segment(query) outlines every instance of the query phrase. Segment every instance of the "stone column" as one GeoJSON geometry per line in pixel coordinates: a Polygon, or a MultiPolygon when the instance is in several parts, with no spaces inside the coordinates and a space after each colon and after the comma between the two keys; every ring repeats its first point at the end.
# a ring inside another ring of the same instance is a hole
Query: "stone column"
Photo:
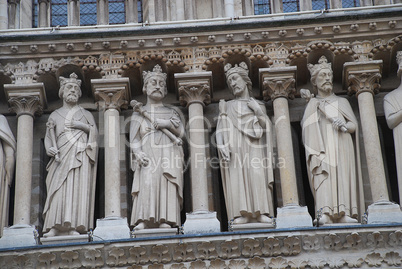
{"type": "Polygon", "coordinates": [[[97,24],[100,25],[108,25],[109,23],[109,1],[107,0],[97,0],[97,24]]]}
{"type": "Polygon", "coordinates": [[[295,86],[296,66],[291,67],[269,68],[264,68],[259,70],[260,78],[260,84],[263,88],[263,94],[265,98],[273,100],[274,116],[274,123],[276,134],[278,152],[278,156],[286,165],[280,168],[280,177],[283,203],[283,207],[277,209],[277,228],[307,227],[312,226],[312,218],[308,213],[307,206],[301,207],[299,204],[294,156],[291,131],[289,111],[288,103],[288,99],[293,99],[296,91],[295,86]]]}
{"type": "Polygon", "coordinates": [[[104,135],[105,157],[105,219],[97,219],[97,226],[94,232],[94,241],[109,239],[130,238],[130,232],[126,218],[122,218],[121,214],[120,169],[120,122],[119,113],[122,108],[127,108],[130,95],[129,78],[119,78],[115,79],[91,79],[92,88],[95,98],[98,103],[98,107],[104,111],[104,135]]]}
{"type": "Polygon", "coordinates": [[[126,0],[126,23],[138,23],[138,8],[137,6],[138,0],[126,0]]]}
{"type": "Polygon", "coordinates": [[[79,0],[68,0],[67,4],[68,6],[68,26],[79,26],[80,24],[80,13],[79,4],[79,0]]]}
{"type": "Polygon", "coordinates": [[[272,4],[271,9],[272,14],[281,13],[283,13],[283,2],[280,0],[272,0],[272,4]]]}
{"type": "Polygon", "coordinates": [[[14,247],[35,245],[36,241],[34,235],[36,231],[34,226],[30,224],[32,181],[33,135],[33,127],[34,115],[41,115],[43,107],[46,105],[46,99],[43,83],[35,83],[31,84],[8,84],[4,85],[5,91],[11,110],[17,114],[18,121],[17,134],[16,170],[15,183],[15,193],[14,216],[13,226],[9,228],[5,228],[3,236],[0,240],[0,246],[14,247]]]}
{"type": "Polygon", "coordinates": [[[187,215],[186,221],[183,226],[186,234],[220,232],[220,224],[216,217],[216,212],[208,212],[208,205],[207,167],[206,153],[205,132],[203,109],[206,104],[210,103],[210,99],[212,79],[212,72],[203,72],[201,73],[175,73],[176,86],[179,94],[181,104],[188,107],[189,113],[189,140],[191,160],[191,176],[192,206],[193,212],[187,215]]]}
{"type": "Polygon", "coordinates": [[[176,0],[176,10],[172,12],[176,12],[177,15],[176,20],[180,21],[185,20],[184,2],[183,0],[182,0],[176,0]]]}
{"type": "Polygon", "coordinates": [[[33,1],[26,1],[22,0],[21,2],[20,0],[19,16],[19,20],[20,28],[32,28],[33,8],[33,1]]]}
{"type": "Polygon", "coordinates": [[[227,17],[231,17],[230,18],[234,17],[235,12],[234,7],[234,0],[224,0],[224,5],[225,15],[223,16],[227,17]]]}
{"type": "Polygon", "coordinates": [[[0,0],[0,30],[3,30],[8,29],[8,1],[6,0],[0,0]]]}
{"type": "Polygon", "coordinates": [[[373,95],[378,92],[380,85],[379,81],[381,77],[382,60],[366,62],[349,62],[344,64],[344,82],[348,88],[348,92],[352,94],[356,94],[358,101],[364,144],[369,177],[372,193],[373,204],[368,207],[368,223],[383,223],[402,222],[402,214],[399,205],[391,203],[389,199],[384,166],[382,155],[375,109],[374,104],[373,95]]]}
{"type": "Polygon", "coordinates": [[[38,21],[38,27],[48,27],[49,25],[48,15],[49,5],[49,0],[39,0],[39,4],[38,21]]]}
{"type": "Polygon", "coordinates": [[[143,20],[144,24],[146,22],[151,23],[156,21],[156,11],[155,13],[156,8],[155,4],[155,0],[145,0],[142,2],[143,10],[143,20]]]}
{"type": "Polygon", "coordinates": [[[14,29],[18,28],[17,25],[17,1],[19,4],[19,0],[10,0],[8,1],[9,7],[8,11],[9,11],[8,15],[9,15],[8,19],[8,23],[9,29],[14,29]]]}

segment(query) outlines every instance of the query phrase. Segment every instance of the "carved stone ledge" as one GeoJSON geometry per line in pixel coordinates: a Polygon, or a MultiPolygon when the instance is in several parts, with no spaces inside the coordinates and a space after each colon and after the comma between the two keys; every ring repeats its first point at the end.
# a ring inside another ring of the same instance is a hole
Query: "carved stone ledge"
{"type": "Polygon", "coordinates": [[[193,103],[199,103],[203,105],[203,106],[208,105],[211,101],[211,97],[212,93],[211,89],[212,83],[212,72],[208,71],[209,72],[185,73],[175,73],[175,82],[178,93],[180,104],[183,106],[188,106],[193,103]]]}
{"type": "Polygon", "coordinates": [[[140,240],[92,243],[47,247],[38,247],[18,251],[12,250],[0,250],[0,268],[16,267],[20,268],[32,267],[77,268],[81,267],[92,268],[124,267],[133,268],[233,268],[285,268],[323,268],[327,266],[331,268],[368,268],[373,267],[399,268],[402,263],[402,226],[387,227],[371,226],[361,226],[347,229],[343,228],[327,229],[312,229],[296,231],[241,233],[223,233],[219,235],[204,237],[172,237],[156,240],[140,240]]]}
{"type": "Polygon", "coordinates": [[[286,98],[293,99],[296,92],[295,86],[296,72],[297,67],[293,66],[291,67],[265,68],[259,70],[260,81],[260,85],[262,85],[264,100],[272,99],[273,100],[277,98],[282,97],[286,98]]]}
{"type": "Polygon", "coordinates": [[[119,112],[121,108],[127,109],[129,100],[131,100],[130,87],[130,83],[128,78],[118,78],[114,79],[91,79],[92,89],[93,93],[99,109],[103,108],[106,109],[117,109],[119,112]]]}
{"type": "Polygon", "coordinates": [[[344,87],[350,95],[354,94],[358,95],[363,92],[369,92],[373,94],[377,94],[380,88],[380,83],[382,67],[382,60],[375,60],[377,61],[357,62],[349,62],[344,64],[344,75],[343,79],[344,87]]]}
{"type": "Polygon", "coordinates": [[[10,111],[15,112],[18,116],[25,115],[29,115],[33,117],[36,115],[39,116],[43,113],[43,109],[46,108],[47,104],[45,91],[43,83],[31,83],[29,84],[8,84],[4,85],[5,94],[10,106],[10,111]]]}

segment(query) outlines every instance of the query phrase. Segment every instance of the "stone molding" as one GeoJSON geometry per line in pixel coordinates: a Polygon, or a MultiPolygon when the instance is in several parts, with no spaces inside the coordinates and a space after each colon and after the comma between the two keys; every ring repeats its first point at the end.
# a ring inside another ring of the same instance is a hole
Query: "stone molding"
{"type": "Polygon", "coordinates": [[[93,243],[74,245],[43,247],[21,250],[10,250],[0,251],[0,268],[6,268],[22,267],[71,268],[85,267],[90,268],[107,268],[111,267],[138,268],[241,268],[302,268],[365,268],[376,267],[399,268],[402,262],[402,230],[400,226],[393,227],[365,226],[359,227],[353,226],[353,228],[313,229],[300,230],[296,232],[282,231],[283,232],[230,233],[206,237],[179,236],[175,237],[126,241],[102,243],[93,243]]]}
{"type": "Polygon", "coordinates": [[[263,94],[264,100],[272,99],[273,100],[280,97],[294,99],[294,95],[296,92],[295,85],[296,79],[296,66],[291,67],[269,68],[260,69],[260,85],[262,85],[263,90],[263,94]]]}

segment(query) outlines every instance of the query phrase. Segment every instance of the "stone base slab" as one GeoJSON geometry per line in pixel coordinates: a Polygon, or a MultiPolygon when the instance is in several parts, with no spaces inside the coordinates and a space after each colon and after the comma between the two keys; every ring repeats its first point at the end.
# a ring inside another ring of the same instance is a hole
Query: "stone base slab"
{"type": "Polygon", "coordinates": [[[398,223],[402,223],[402,212],[400,207],[398,204],[387,201],[383,201],[385,202],[377,202],[370,205],[367,212],[368,216],[367,223],[370,224],[381,224],[398,223]]]}
{"type": "Polygon", "coordinates": [[[130,238],[130,230],[127,222],[127,218],[115,217],[110,217],[102,219],[97,219],[97,224],[94,230],[93,235],[93,241],[100,241],[118,239],[126,239],[130,238]]]}
{"type": "Polygon", "coordinates": [[[272,223],[247,223],[245,224],[232,224],[230,228],[233,231],[240,231],[255,230],[259,230],[274,229],[275,227],[276,226],[272,223]]]}
{"type": "Polygon", "coordinates": [[[277,208],[276,229],[288,228],[311,227],[313,226],[312,218],[308,212],[307,206],[292,205],[288,205],[281,208],[277,208]]]}
{"type": "Polygon", "coordinates": [[[61,236],[45,237],[41,238],[40,241],[42,245],[52,245],[57,244],[72,243],[76,243],[89,242],[89,238],[88,235],[84,234],[80,234],[82,235],[71,235],[61,236]]]}
{"type": "Polygon", "coordinates": [[[173,236],[178,234],[178,228],[153,228],[155,229],[150,229],[134,230],[133,234],[135,238],[155,237],[168,236],[173,236]]]}
{"type": "Polygon", "coordinates": [[[33,246],[37,245],[37,242],[35,238],[35,234],[37,234],[37,232],[34,226],[28,225],[14,225],[10,227],[5,227],[3,231],[3,235],[0,239],[0,248],[5,248],[22,247],[33,246]]]}
{"type": "Polygon", "coordinates": [[[220,223],[217,217],[216,212],[197,212],[193,213],[186,213],[186,220],[183,226],[183,234],[199,234],[216,233],[220,233],[220,223]]]}

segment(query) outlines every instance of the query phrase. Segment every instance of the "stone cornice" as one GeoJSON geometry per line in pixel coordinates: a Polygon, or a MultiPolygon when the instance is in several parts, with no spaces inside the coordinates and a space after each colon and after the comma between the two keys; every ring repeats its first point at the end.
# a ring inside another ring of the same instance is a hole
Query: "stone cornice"
{"type": "Polygon", "coordinates": [[[17,267],[23,268],[32,267],[57,267],[75,268],[79,267],[96,268],[122,267],[139,268],[179,268],[267,268],[323,268],[364,268],[375,267],[398,268],[402,260],[402,226],[386,226],[362,225],[361,227],[355,226],[339,228],[334,227],[314,228],[295,231],[273,231],[224,233],[207,236],[188,236],[182,235],[164,238],[135,239],[121,241],[81,244],[77,245],[71,244],[60,246],[46,246],[24,249],[0,250],[0,268],[17,267]]]}

